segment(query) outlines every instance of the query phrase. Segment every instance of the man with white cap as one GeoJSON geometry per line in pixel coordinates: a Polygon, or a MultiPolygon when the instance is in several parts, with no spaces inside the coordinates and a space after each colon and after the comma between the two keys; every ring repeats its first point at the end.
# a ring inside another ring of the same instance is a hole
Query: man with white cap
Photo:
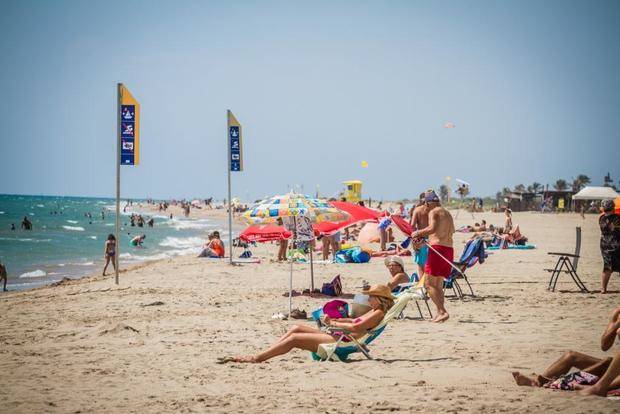
{"type": "Polygon", "coordinates": [[[437,314],[432,321],[438,323],[444,322],[450,318],[444,305],[443,283],[445,278],[449,277],[452,270],[453,252],[453,234],[455,231],[453,219],[450,213],[441,206],[439,198],[435,192],[431,190],[426,193],[425,200],[428,208],[429,216],[429,223],[427,227],[423,229],[415,231],[411,234],[412,239],[428,236],[429,253],[425,266],[425,286],[430,296],[437,308],[437,314]]]}

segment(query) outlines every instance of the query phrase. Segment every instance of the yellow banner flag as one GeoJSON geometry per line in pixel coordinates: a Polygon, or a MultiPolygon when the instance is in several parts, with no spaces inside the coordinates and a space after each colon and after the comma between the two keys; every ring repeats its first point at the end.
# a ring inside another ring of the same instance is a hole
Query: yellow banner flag
{"type": "Polygon", "coordinates": [[[120,128],[121,150],[121,165],[138,165],[140,157],[140,127],[140,105],[127,88],[122,84],[120,84],[119,92],[120,110],[120,128]]]}
{"type": "Polygon", "coordinates": [[[228,117],[228,131],[229,165],[230,171],[243,171],[243,160],[242,129],[240,124],[229,109],[227,113],[228,117]]]}

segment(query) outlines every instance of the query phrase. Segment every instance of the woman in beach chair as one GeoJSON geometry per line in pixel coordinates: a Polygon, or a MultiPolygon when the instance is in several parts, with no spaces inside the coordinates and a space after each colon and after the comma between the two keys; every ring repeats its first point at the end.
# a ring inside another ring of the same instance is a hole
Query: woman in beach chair
{"type": "Polygon", "coordinates": [[[384,263],[388,269],[390,273],[390,280],[386,285],[391,289],[393,293],[397,293],[402,290],[400,284],[410,283],[409,276],[405,272],[404,267],[404,263],[403,259],[399,256],[389,256],[385,258],[384,263]]]}
{"type": "MultiPolygon", "coordinates": [[[[218,362],[234,362],[259,363],[287,353],[295,348],[316,352],[321,344],[334,343],[338,341],[343,334],[337,332],[330,334],[313,327],[295,325],[273,345],[266,350],[255,355],[246,356],[221,358],[218,362]]],[[[351,332],[353,338],[361,337],[381,323],[385,315],[394,303],[390,288],[385,285],[375,285],[361,292],[369,297],[369,304],[371,308],[367,313],[355,319],[344,318],[335,320],[325,317],[324,323],[328,326],[342,329],[351,332]]]]}

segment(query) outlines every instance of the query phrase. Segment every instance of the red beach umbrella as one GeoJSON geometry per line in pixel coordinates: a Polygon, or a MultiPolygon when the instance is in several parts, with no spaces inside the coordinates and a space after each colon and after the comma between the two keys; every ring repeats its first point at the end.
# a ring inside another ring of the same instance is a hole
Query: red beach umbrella
{"type": "Polygon", "coordinates": [[[248,227],[240,234],[239,238],[246,242],[263,242],[283,240],[292,237],[292,233],[281,226],[273,225],[253,225],[248,227]]]}

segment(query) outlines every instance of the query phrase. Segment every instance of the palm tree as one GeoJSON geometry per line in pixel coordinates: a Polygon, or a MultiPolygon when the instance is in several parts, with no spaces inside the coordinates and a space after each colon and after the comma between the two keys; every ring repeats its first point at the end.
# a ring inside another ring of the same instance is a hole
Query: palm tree
{"type": "Polygon", "coordinates": [[[439,188],[440,196],[440,200],[441,198],[442,202],[446,202],[448,198],[449,192],[449,191],[448,187],[444,184],[442,184],[439,188]]]}
{"type": "Polygon", "coordinates": [[[532,186],[530,186],[533,193],[538,193],[542,188],[542,184],[538,183],[539,182],[535,182],[530,185],[532,186]]]}
{"type": "Polygon", "coordinates": [[[505,195],[509,194],[511,191],[509,187],[504,187],[502,190],[502,194],[505,195]]]}
{"type": "Polygon", "coordinates": [[[526,189],[524,185],[523,184],[519,184],[515,186],[514,189],[515,192],[519,192],[521,193],[525,192],[526,189]]]}
{"type": "Polygon", "coordinates": [[[575,178],[573,179],[572,186],[574,192],[578,192],[588,184],[592,181],[590,179],[587,175],[581,174],[575,178]]]}
{"type": "Polygon", "coordinates": [[[562,179],[558,179],[553,186],[557,191],[564,191],[568,188],[568,184],[566,180],[562,179]]]}

